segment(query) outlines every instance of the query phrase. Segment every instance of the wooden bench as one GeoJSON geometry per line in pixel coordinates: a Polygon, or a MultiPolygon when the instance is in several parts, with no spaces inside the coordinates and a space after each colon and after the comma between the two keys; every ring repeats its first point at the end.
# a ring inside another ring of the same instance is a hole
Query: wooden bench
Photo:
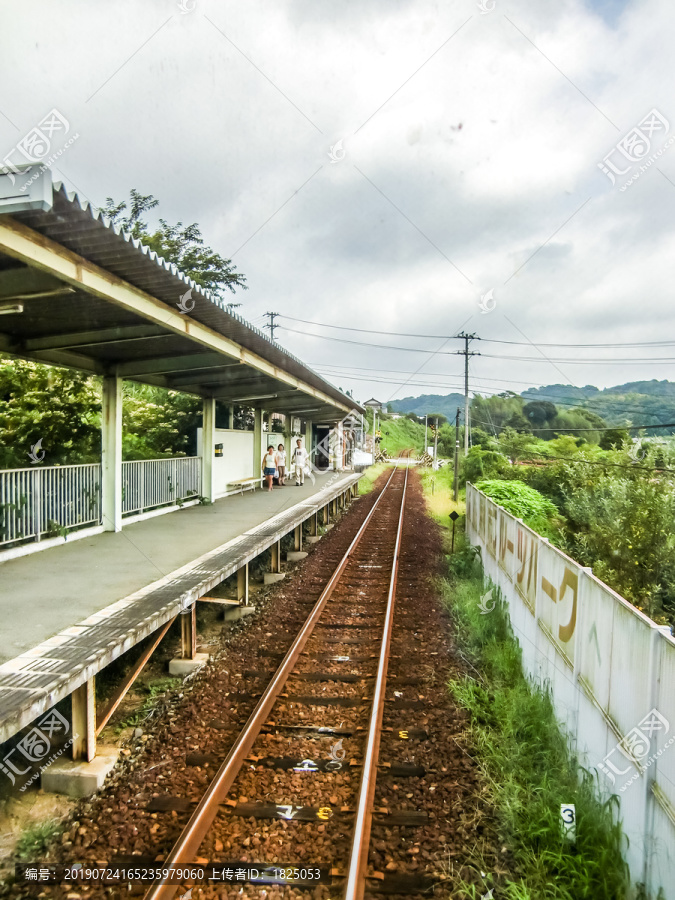
{"type": "Polygon", "coordinates": [[[254,490],[261,485],[261,477],[255,477],[253,478],[243,479],[230,482],[227,485],[228,493],[238,491],[243,494],[244,490],[254,490]]]}

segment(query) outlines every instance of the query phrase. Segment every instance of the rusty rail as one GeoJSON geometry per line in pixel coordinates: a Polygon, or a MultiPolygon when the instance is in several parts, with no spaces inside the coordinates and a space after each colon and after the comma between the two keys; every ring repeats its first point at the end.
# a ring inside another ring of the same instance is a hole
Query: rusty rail
{"type": "Polygon", "coordinates": [[[408,467],[406,467],[398,525],[379,660],[368,731],[368,737],[359,790],[357,809],[352,841],[347,879],[344,896],[346,900],[362,900],[365,890],[373,806],[385,696],[391,634],[392,630],[397,578],[408,475],[408,467]]]}
{"type": "MultiPolygon", "coordinates": [[[[217,814],[219,807],[236,778],[261,729],[281,692],[354,550],[361,540],[376,509],[386,492],[397,469],[395,467],[384,487],[316,603],[300,631],[214,778],[162,866],[166,867],[183,865],[194,861],[198,850],[217,814]]],[[[153,885],[145,896],[145,900],[172,900],[179,886],[161,882],[153,885]]],[[[400,523],[397,539],[397,553],[400,539],[400,523]]]]}

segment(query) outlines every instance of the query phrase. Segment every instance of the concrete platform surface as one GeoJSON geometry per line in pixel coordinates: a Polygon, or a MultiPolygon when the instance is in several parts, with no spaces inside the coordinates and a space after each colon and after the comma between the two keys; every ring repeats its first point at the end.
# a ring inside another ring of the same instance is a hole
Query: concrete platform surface
{"type": "MultiPolygon", "coordinates": [[[[197,506],[137,523],[116,534],[100,534],[0,564],[0,743],[6,740],[80,686],[115,659],[212,590],[217,584],[263,552],[355,483],[360,476],[348,472],[317,477],[316,483],[224,499],[209,506],[197,506]]],[[[227,609],[227,614],[240,613],[241,607],[227,609]]]]}
{"type": "Polygon", "coordinates": [[[304,486],[287,485],[269,493],[264,490],[228,497],[207,506],[196,506],[129,525],[120,532],[99,534],[26,556],[0,563],[0,663],[7,661],[107,606],[162,578],[206,553],[319,492],[335,473],[317,476],[315,486],[308,479],[304,486]]]}

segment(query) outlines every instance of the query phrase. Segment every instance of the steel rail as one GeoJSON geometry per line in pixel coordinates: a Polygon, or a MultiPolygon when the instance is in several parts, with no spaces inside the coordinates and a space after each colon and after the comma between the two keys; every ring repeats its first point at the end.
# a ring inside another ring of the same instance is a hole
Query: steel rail
{"type": "MultiPolygon", "coordinates": [[[[384,487],[335,570],[300,631],[205,793],[162,866],[166,868],[193,862],[198,850],[215,818],[220,806],[236,778],[249,752],[293,669],[325,606],[349,561],[350,557],[362,538],[380,502],[384,496],[397,470],[395,467],[384,487]]],[[[179,886],[160,882],[154,884],[145,896],[145,900],[172,900],[179,886]]]]}
{"type": "Polygon", "coordinates": [[[365,890],[373,807],[385,697],[386,683],[393,618],[405,503],[409,468],[406,466],[398,525],[381,647],[368,731],[368,737],[359,791],[355,824],[352,839],[348,872],[344,895],[345,900],[362,900],[365,890]]]}

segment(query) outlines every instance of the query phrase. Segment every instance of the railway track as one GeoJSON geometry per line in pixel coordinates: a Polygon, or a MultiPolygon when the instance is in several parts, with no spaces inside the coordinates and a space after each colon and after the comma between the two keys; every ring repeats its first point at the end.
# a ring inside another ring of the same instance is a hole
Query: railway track
{"type": "MultiPolygon", "coordinates": [[[[178,870],[204,855],[203,846],[210,836],[216,848],[232,847],[239,832],[236,820],[249,820],[251,833],[242,845],[248,848],[265,825],[279,834],[277,856],[283,863],[250,857],[230,862],[234,879],[239,864],[255,863],[257,870],[288,880],[297,888],[315,888],[314,874],[330,874],[341,883],[341,895],[350,900],[360,900],[366,892],[369,853],[395,603],[408,476],[407,468],[394,470],[283,660],[272,676],[256,706],[163,864],[178,870]],[[333,834],[330,858],[316,856],[308,824],[333,834]],[[250,777],[256,772],[273,773],[273,797],[269,797],[270,777],[250,777]]],[[[416,825],[421,818],[412,811],[386,811],[375,814],[377,824],[416,825]]],[[[155,884],[146,895],[146,900],[169,900],[179,892],[178,884],[155,884]]],[[[270,678],[268,671],[250,670],[242,674],[253,683],[270,678]]],[[[394,770],[404,776],[425,774],[419,767],[395,765],[394,770]]],[[[170,804],[161,799],[155,805],[165,811],[170,804]]],[[[406,729],[400,740],[410,740],[410,729],[406,729]]],[[[382,877],[376,887],[386,888],[382,877]]],[[[401,883],[389,886],[400,892],[401,883]]],[[[404,890],[416,887],[408,881],[404,890]]]]}
{"type": "MultiPolygon", "coordinates": [[[[289,880],[298,887],[315,888],[312,877],[319,869],[343,880],[343,895],[350,900],[364,897],[387,676],[408,474],[407,469],[395,469],[312,610],[163,865],[179,869],[204,855],[199,851],[212,831],[215,845],[224,848],[234,819],[252,819],[253,837],[259,821],[279,823],[279,857],[285,864],[254,860],[260,871],[288,869],[301,876],[289,880]],[[289,822],[297,826],[309,822],[335,832],[334,857],[320,859],[312,855],[311,843],[297,841],[287,827],[289,822]],[[251,779],[249,772],[258,770],[280,772],[273,779],[275,798],[268,798],[269,779],[251,779]],[[304,779],[313,799],[306,804],[297,790],[297,775],[304,779]],[[345,847],[345,833],[351,824],[351,846],[345,847]],[[245,802],[232,800],[230,794],[238,794],[245,802]],[[246,782],[243,796],[238,781],[246,782]]],[[[177,884],[155,884],[146,895],[146,900],[168,900],[178,893],[177,884]]],[[[243,675],[254,682],[270,677],[267,671],[250,670],[243,675]]]]}
{"type": "Polygon", "coordinates": [[[456,742],[464,721],[444,686],[455,664],[442,609],[429,579],[440,557],[440,535],[426,513],[417,472],[399,468],[391,473],[385,487],[354,510],[315,557],[278,596],[252,641],[243,635],[182,702],[147,740],[146,748],[99,798],[83,804],[61,847],[48,858],[61,864],[140,866],[186,871],[215,865],[220,876],[171,878],[174,883],[134,884],[127,890],[102,882],[81,887],[82,897],[211,898],[356,898],[370,895],[451,897],[451,883],[457,874],[467,875],[466,861],[482,830],[473,762],[456,742]],[[261,877],[239,880],[238,871],[253,870],[261,877]]]}

